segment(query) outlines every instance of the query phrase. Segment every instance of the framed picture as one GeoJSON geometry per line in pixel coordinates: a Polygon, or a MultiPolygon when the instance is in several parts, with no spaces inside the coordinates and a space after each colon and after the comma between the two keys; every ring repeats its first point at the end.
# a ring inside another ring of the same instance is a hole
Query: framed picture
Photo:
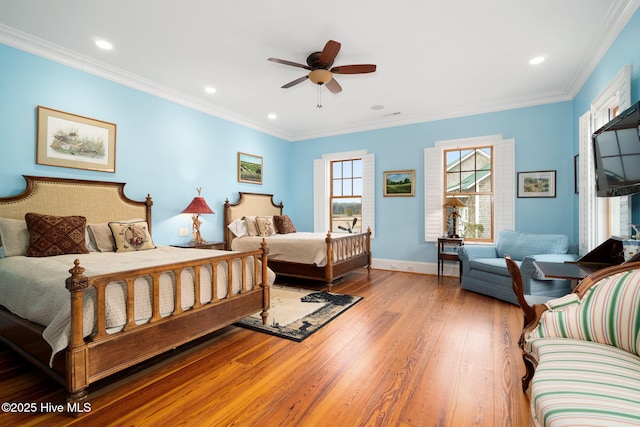
{"type": "Polygon", "coordinates": [[[413,197],[415,193],[415,170],[399,170],[397,171],[387,171],[383,172],[383,195],[386,197],[400,197],[404,196],[409,197],[413,197]]]}
{"type": "Polygon", "coordinates": [[[116,124],[114,124],[52,109],[38,105],[37,112],[37,136],[36,159],[37,164],[115,173],[116,124]]]}
{"type": "Polygon", "coordinates": [[[263,158],[259,156],[238,152],[238,181],[241,182],[257,184],[262,184],[263,168],[263,158]]]}
{"type": "Polygon", "coordinates": [[[518,198],[552,198],[556,197],[556,170],[552,171],[544,171],[522,172],[518,172],[518,198]]]}

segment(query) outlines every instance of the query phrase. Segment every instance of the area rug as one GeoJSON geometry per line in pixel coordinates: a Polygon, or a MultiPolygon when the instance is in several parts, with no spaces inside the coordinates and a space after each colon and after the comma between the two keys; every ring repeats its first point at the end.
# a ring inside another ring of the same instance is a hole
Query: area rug
{"type": "Polygon", "coordinates": [[[254,314],[239,321],[236,325],[253,330],[300,342],[318,330],[362,299],[363,297],[331,293],[324,291],[318,291],[273,285],[271,289],[271,305],[266,325],[263,325],[260,312],[254,314]]]}

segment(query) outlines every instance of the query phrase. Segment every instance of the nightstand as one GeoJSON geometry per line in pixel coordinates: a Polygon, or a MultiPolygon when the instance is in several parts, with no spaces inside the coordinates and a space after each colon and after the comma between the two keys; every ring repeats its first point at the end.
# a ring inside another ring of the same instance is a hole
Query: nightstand
{"type": "Polygon", "coordinates": [[[440,237],[438,240],[438,281],[443,274],[444,261],[457,261],[459,265],[459,275],[461,280],[462,274],[462,266],[457,251],[460,246],[464,245],[464,238],[458,238],[440,237]]]}
{"type": "Polygon", "coordinates": [[[208,249],[225,250],[225,246],[226,246],[225,242],[207,242],[203,244],[196,245],[192,242],[187,242],[189,243],[171,245],[171,246],[181,248],[204,249],[208,249]]]}

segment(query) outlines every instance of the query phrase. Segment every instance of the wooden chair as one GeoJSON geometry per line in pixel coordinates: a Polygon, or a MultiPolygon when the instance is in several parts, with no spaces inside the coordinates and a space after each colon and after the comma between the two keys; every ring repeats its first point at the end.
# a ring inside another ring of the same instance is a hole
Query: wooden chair
{"type": "MultiPolygon", "coordinates": [[[[505,254],[505,259],[509,273],[512,279],[512,289],[516,296],[524,316],[523,329],[518,342],[519,347],[523,349],[525,331],[528,326],[537,320],[537,314],[535,309],[527,300],[524,294],[521,272],[516,262],[507,254],[505,254]]],[[[534,361],[530,359],[527,353],[523,351],[523,359],[526,370],[525,375],[521,378],[522,389],[525,393],[528,388],[534,373],[534,361]]]]}
{"type": "Polygon", "coordinates": [[[504,255],[509,273],[512,279],[512,288],[524,315],[524,322],[523,329],[533,321],[534,321],[536,316],[534,308],[526,301],[524,293],[521,273],[517,263],[507,254],[504,255]]]}

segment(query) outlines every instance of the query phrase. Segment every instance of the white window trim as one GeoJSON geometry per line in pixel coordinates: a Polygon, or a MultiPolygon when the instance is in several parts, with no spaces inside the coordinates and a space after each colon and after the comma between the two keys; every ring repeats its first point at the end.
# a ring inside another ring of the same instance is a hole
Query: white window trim
{"type": "Polygon", "coordinates": [[[442,196],[444,192],[444,150],[458,148],[463,149],[476,146],[493,146],[494,164],[493,178],[494,184],[494,240],[501,230],[515,229],[515,139],[503,139],[503,135],[493,135],[453,140],[437,141],[433,148],[424,148],[424,164],[425,174],[424,178],[425,198],[425,242],[434,242],[441,236],[444,228],[442,206],[442,196]]]}
{"type": "Polygon", "coordinates": [[[612,107],[618,106],[620,112],[631,106],[630,93],[631,65],[625,65],[591,103],[590,110],[581,116],[579,120],[579,151],[580,157],[579,208],[579,254],[586,254],[612,234],[621,234],[625,235],[629,233],[628,225],[631,217],[631,206],[629,196],[625,196],[609,198],[598,198],[595,191],[595,164],[591,137],[594,132],[610,120],[609,113],[612,107]],[[611,218],[611,223],[606,222],[611,218]]]}
{"type": "Polygon", "coordinates": [[[314,159],[314,232],[326,232],[330,230],[330,218],[329,214],[330,192],[330,181],[329,183],[331,161],[338,160],[345,160],[357,158],[361,158],[363,162],[362,215],[362,230],[371,229],[373,239],[375,235],[375,158],[373,154],[368,154],[366,150],[353,151],[327,154],[324,154],[321,159],[314,159]]]}

